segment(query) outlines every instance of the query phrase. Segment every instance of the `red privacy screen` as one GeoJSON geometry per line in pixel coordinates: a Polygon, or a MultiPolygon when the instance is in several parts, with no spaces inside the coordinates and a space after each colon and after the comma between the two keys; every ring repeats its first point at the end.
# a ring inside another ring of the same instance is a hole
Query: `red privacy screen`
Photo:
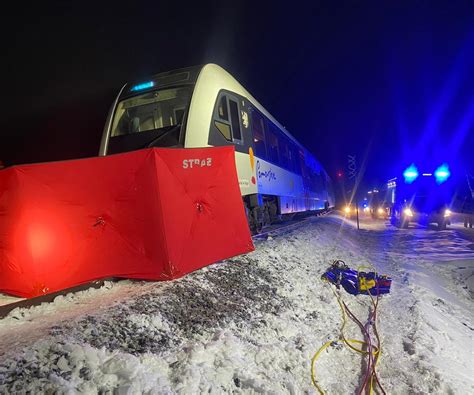
{"type": "Polygon", "coordinates": [[[167,280],[176,278],[213,262],[250,251],[254,249],[247,223],[237,178],[233,147],[187,149],[149,149],[104,157],[10,167],[0,171],[0,292],[25,297],[34,297],[102,278],[119,277],[155,280],[167,280]]]}

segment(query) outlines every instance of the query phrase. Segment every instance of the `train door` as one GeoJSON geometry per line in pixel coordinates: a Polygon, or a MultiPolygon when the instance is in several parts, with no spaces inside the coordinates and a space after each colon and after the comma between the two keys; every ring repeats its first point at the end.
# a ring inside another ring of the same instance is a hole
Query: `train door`
{"type": "Polygon", "coordinates": [[[208,144],[213,146],[234,145],[237,152],[248,154],[251,146],[252,139],[249,124],[249,105],[246,99],[227,91],[221,91],[218,96],[216,101],[210,128],[208,144]]]}

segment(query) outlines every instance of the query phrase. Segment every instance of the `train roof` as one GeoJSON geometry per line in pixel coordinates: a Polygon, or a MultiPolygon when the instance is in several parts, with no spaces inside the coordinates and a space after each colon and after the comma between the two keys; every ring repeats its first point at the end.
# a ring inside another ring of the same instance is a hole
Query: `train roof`
{"type": "Polygon", "coordinates": [[[168,86],[192,84],[193,85],[197,82],[198,76],[205,65],[198,65],[196,66],[192,66],[154,74],[145,78],[133,80],[126,83],[122,89],[119,99],[120,101],[124,98],[136,95],[138,93],[134,88],[143,86],[141,92],[147,89],[156,89],[156,87],[162,88],[168,86]],[[154,83],[149,86],[145,85],[150,82],[154,83]]]}

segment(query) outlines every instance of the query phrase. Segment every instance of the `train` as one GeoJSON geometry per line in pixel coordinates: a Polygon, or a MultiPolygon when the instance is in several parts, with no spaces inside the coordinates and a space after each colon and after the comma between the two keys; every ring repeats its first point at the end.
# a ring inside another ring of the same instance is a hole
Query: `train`
{"type": "Polygon", "coordinates": [[[255,232],[287,215],[301,212],[327,210],[335,206],[334,190],[331,179],[319,161],[301,144],[229,73],[217,64],[206,64],[157,74],[146,79],[127,83],[121,88],[112,105],[105,124],[99,154],[103,156],[152,147],[190,148],[233,145],[235,149],[235,159],[240,189],[251,230],[255,232]]]}

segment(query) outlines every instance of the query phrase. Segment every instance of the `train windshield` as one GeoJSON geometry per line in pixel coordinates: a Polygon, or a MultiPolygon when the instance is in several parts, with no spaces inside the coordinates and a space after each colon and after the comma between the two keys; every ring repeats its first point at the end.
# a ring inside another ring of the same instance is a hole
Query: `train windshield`
{"type": "Polygon", "coordinates": [[[154,146],[164,147],[179,146],[181,138],[182,126],[186,112],[189,106],[193,87],[185,86],[152,91],[125,99],[119,102],[116,109],[112,125],[109,153],[121,152],[154,146]]]}

